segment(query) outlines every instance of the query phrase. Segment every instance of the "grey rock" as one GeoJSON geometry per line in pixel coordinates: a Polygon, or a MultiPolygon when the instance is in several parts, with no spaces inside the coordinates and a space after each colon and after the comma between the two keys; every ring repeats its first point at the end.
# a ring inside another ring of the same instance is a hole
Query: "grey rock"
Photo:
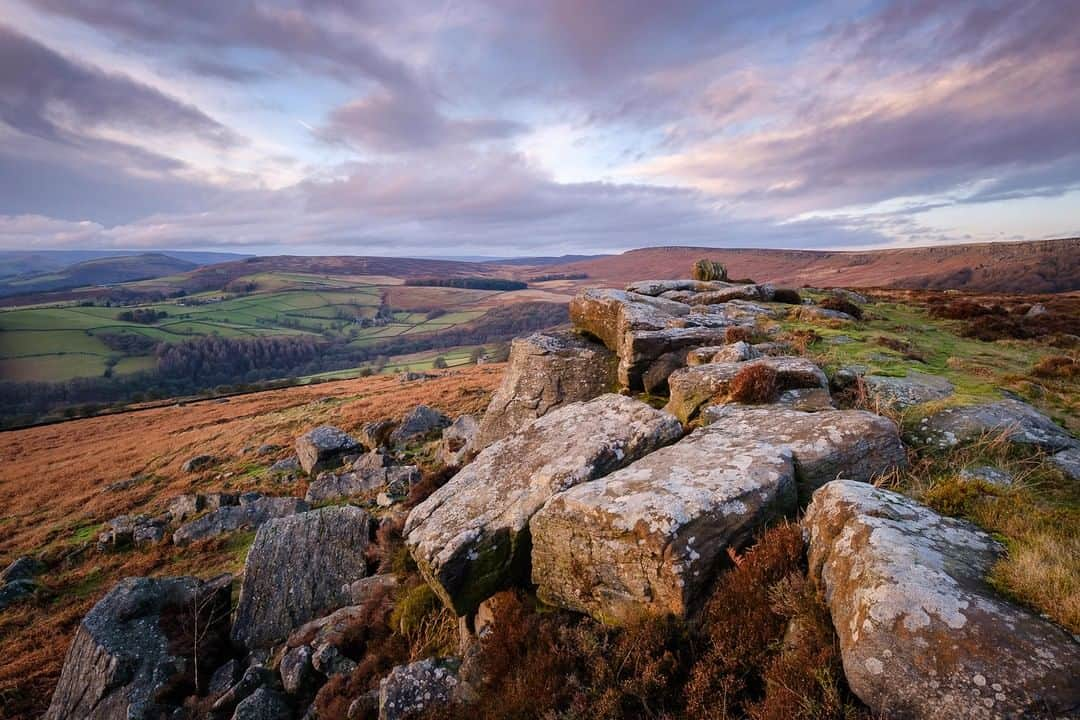
{"type": "Polygon", "coordinates": [[[776,405],[807,412],[816,412],[835,409],[830,392],[824,388],[794,388],[780,393],[775,402],[776,405]]]}
{"type": "Polygon", "coordinates": [[[404,371],[398,375],[398,379],[399,383],[404,384],[409,382],[430,380],[438,376],[433,374],[413,371],[404,371]]]}
{"type": "Polygon", "coordinates": [[[840,288],[835,288],[831,290],[832,294],[855,304],[862,305],[868,304],[871,300],[864,295],[848,289],[840,288]]]}
{"type": "Polygon", "coordinates": [[[11,605],[21,601],[29,597],[33,594],[37,587],[36,583],[30,579],[15,579],[0,585],[0,610],[4,610],[11,605]]]}
{"type": "Polygon", "coordinates": [[[357,433],[357,438],[363,447],[371,451],[379,449],[387,445],[391,434],[396,426],[395,422],[388,420],[380,420],[363,424],[357,433]]]}
{"type": "Polygon", "coordinates": [[[959,474],[960,480],[971,481],[980,481],[1001,487],[1007,487],[1011,485],[1013,481],[1013,477],[1011,473],[996,467],[990,466],[977,466],[962,469],[959,474]]]}
{"type": "Polygon", "coordinates": [[[713,346],[695,349],[688,354],[686,364],[691,367],[710,363],[743,362],[761,357],[762,353],[753,346],[744,341],[739,341],[729,345],[721,346],[713,346]]]}
{"type": "Polygon", "coordinates": [[[896,468],[907,467],[906,453],[893,420],[866,411],[846,410],[832,410],[810,413],[779,407],[754,407],[735,405],[714,406],[707,411],[703,420],[720,431],[735,437],[752,438],[757,441],[788,449],[793,455],[800,501],[805,503],[819,486],[838,478],[867,482],[896,468]]]}
{"type": "Polygon", "coordinates": [[[1030,318],[1040,317],[1047,314],[1048,312],[1047,308],[1042,303],[1037,303],[1032,305],[1025,314],[1025,317],[1030,318]]]}
{"type": "Polygon", "coordinates": [[[283,449],[280,445],[267,443],[259,446],[256,450],[256,454],[262,456],[276,453],[283,449]]]}
{"type": "Polygon", "coordinates": [[[388,592],[397,587],[398,583],[396,576],[388,573],[374,575],[345,584],[342,589],[342,593],[347,597],[350,605],[362,605],[377,594],[388,592]]]}
{"type": "Polygon", "coordinates": [[[241,505],[230,505],[221,507],[179,527],[173,534],[173,544],[184,545],[200,540],[243,529],[255,529],[271,519],[284,517],[305,511],[310,507],[304,500],[292,497],[277,497],[260,496],[241,505]]]}
{"type": "Polygon", "coordinates": [[[719,426],[706,427],[599,480],[580,484],[551,498],[530,522],[532,541],[532,579],[543,602],[591,614],[603,623],[622,622],[643,612],[686,616],[698,608],[725,551],[747,545],[756,529],[796,511],[795,470],[788,448],[758,442],[751,436],[736,436],[719,426]]]}
{"type": "Polygon", "coordinates": [[[203,629],[199,662],[201,668],[214,668],[228,645],[229,590],[231,577],[223,576],[207,582],[192,578],[127,578],[119,583],[91,609],[80,624],[68,652],[60,678],[45,716],[46,720],[113,720],[117,718],[146,718],[162,716],[179,708],[185,695],[194,690],[194,658],[185,654],[174,654],[173,648],[185,644],[174,623],[162,622],[165,616],[198,614],[203,629]]]}
{"type": "Polygon", "coordinates": [[[116,549],[127,547],[133,544],[142,545],[156,542],[164,538],[166,518],[152,518],[146,515],[123,515],[112,519],[107,522],[108,529],[104,530],[98,537],[99,549],[111,548],[116,549]]]}
{"type": "Polygon", "coordinates": [[[440,451],[440,460],[446,467],[459,467],[465,464],[471,456],[480,425],[475,416],[466,414],[456,418],[452,424],[443,430],[440,451]]]}
{"type": "Polygon", "coordinates": [[[687,349],[666,352],[651,363],[641,378],[645,392],[652,394],[665,394],[668,390],[668,379],[672,373],[687,366],[687,349]]]}
{"type": "Polygon", "coordinates": [[[452,700],[459,685],[457,674],[459,663],[452,659],[427,659],[422,661],[393,668],[387,677],[380,680],[379,695],[379,720],[404,720],[418,715],[435,704],[447,703],[452,700]]]}
{"type": "Polygon", "coordinates": [[[298,457],[294,455],[274,462],[268,469],[271,474],[289,474],[299,472],[302,468],[298,457]]]}
{"type": "Polygon", "coordinates": [[[809,540],[809,574],[822,592],[838,635],[845,676],[853,692],[878,716],[937,720],[1069,717],[1080,708],[1080,644],[1067,633],[1033,613],[998,596],[985,579],[1004,549],[987,534],[963,521],[942,517],[904,496],[857,482],[834,481],[817,490],[802,523],[809,540]]]}
{"type": "Polygon", "coordinates": [[[1046,416],[1028,404],[1013,398],[984,404],[948,407],[926,416],[912,433],[917,442],[942,448],[948,448],[971,442],[987,434],[1002,434],[1009,442],[1032,446],[1051,452],[1080,447],[1080,442],[1046,416]]]}
{"type": "Polygon", "coordinates": [[[312,653],[312,664],[315,669],[326,677],[342,674],[349,674],[356,669],[358,663],[343,655],[336,646],[329,644],[322,644],[312,653]]]}
{"type": "Polygon", "coordinates": [[[235,659],[230,659],[222,665],[212,674],[207,687],[206,694],[211,697],[218,696],[226,692],[240,679],[241,673],[241,667],[239,661],[235,659]]]}
{"type": "Polygon", "coordinates": [[[589,400],[615,388],[615,356],[602,345],[573,332],[543,332],[512,341],[508,368],[481,421],[475,445],[477,451],[516,431],[524,425],[554,409],[573,402],[589,400]]]}
{"type": "Polygon", "coordinates": [[[320,472],[340,465],[342,456],[356,450],[360,446],[356,440],[338,428],[331,426],[319,426],[296,439],[296,453],[300,464],[304,471],[310,475],[316,475],[320,472]]]}
{"type": "Polygon", "coordinates": [[[587,402],[570,404],[551,412],[484,450],[474,461],[409,513],[405,528],[408,546],[426,579],[448,606],[461,615],[473,613],[480,602],[517,579],[528,578],[527,526],[531,517],[552,495],[581,482],[600,477],[680,438],[682,429],[675,418],[628,397],[608,394],[587,402]]]}
{"type": "Polygon", "coordinates": [[[451,419],[444,414],[426,405],[421,404],[412,409],[403,419],[396,429],[390,434],[389,441],[391,445],[399,447],[431,439],[443,429],[451,424],[451,419]]]}
{"type": "Polygon", "coordinates": [[[323,473],[315,481],[310,484],[305,498],[307,502],[314,504],[338,500],[373,492],[394,485],[402,495],[407,494],[409,488],[421,479],[419,468],[411,466],[394,466],[352,471],[339,474],[323,473]]]}
{"type": "Polygon", "coordinates": [[[680,291],[701,292],[724,289],[732,285],[721,281],[700,281],[689,279],[676,279],[674,280],[649,280],[633,282],[626,286],[625,290],[630,293],[656,297],[666,292],[676,292],[680,291]]]}
{"type": "Polygon", "coordinates": [[[955,387],[945,378],[913,371],[909,371],[905,377],[894,377],[871,375],[864,375],[863,380],[871,399],[881,406],[901,410],[920,404],[944,399],[952,395],[955,387]]]}
{"type": "Polygon", "coordinates": [[[793,306],[790,310],[788,315],[790,319],[812,322],[825,320],[846,322],[856,320],[852,315],[839,311],[811,305],[804,305],[800,306],[793,306]]]}
{"type": "Polygon", "coordinates": [[[357,459],[348,464],[351,471],[362,472],[369,470],[376,470],[388,467],[393,463],[390,456],[378,449],[361,454],[357,459]]]}
{"type": "Polygon", "coordinates": [[[283,695],[279,692],[264,687],[257,690],[237,705],[231,720],[291,720],[292,713],[288,703],[283,695]]]}
{"type": "Polygon", "coordinates": [[[319,680],[317,672],[312,663],[313,649],[308,645],[300,645],[300,646],[288,649],[282,657],[279,668],[283,689],[291,695],[308,696],[316,689],[319,680]]]}
{"type": "Polygon", "coordinates": [[[237,645],[248,648],[267,647],[286,638],[293,629],[317,616],[320,612],[337,609],[349,602],[341,586],[367,575],[367,568],[362,554],[370,541],[371,525],[368,514],[354,506],[324,508],[269,521],[260,527],[247,556],[233,627],[233,640],[237,645]]]}
{"type": "Polygon", "coordinates": [[[237,682],[233,685],[211,705],[210,713],[211,717],[227,717],[247,698],[261,688],[276,686],[277,679],[272,671],[263,664],[255,664],[246,668],[237,682]]]}
{"type": "Polygon", "coordinates": [[[1080,448],[1074,447],[1059,452],[1050,457],[1049,462],[1067,476],[1070,480],[1080,480],[1080,448]]]}
{"type": "Polygon", "coordinates": [[[192,473],[200,471],[209,467],[217,462],[217,458],[211,455],[203,454],[189,458],[181,466],[181,471],[187,473],[192,473]]]}
{"type": "Polygon", "coordinates": [[[34,577],[45,569],[45,565],[33,557],[27,556],[20,556],[6,567],[0,574],[0,584],[5,584],[16,581],[23,580],[32,580],[34,577]]]}

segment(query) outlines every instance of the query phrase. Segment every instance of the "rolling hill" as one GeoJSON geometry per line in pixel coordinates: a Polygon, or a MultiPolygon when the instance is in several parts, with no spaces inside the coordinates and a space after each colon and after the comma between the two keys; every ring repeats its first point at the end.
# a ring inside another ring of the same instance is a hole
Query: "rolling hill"
{"type": "Polygon", "coordinates": [[[82,261],[60,270],[12,277],[0,282],[0,294],[9,296],[93,286],[108,285],[160,277],[187,272],[199,266],[195,263],[158,253],[145,253],[136,255],[98,258],[82,261]]]}

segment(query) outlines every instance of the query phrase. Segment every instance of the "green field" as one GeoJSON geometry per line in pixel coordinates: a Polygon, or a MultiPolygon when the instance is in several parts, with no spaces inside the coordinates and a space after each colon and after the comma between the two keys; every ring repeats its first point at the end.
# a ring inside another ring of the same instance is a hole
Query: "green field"
{"type": "MultiPolygon", "coordinates": [[[[355,278],[288,273],[259,273],[239,279],[241,284],[254,284],[254,292],[233,296],[221,291],[210,291],[168,301],[118,307],[55,304],[0,310],[0,378],[14,380],[62,381],[77,377],[101,376],[112,363],[114,375],[154,368],[154,358],[149,354],[129,356],[109,348],[100,336],[104,334],[135,334],[163,342],[177,342],[211,334],[233,338],[264,336],[308,335],[347,342],[360,348],[397,336],[441,331],[478,318],[486,312],[468,307],[478,299],[476,291],[462,292],[460,306],[443,307],[444,314],[429,319],[427,312],[399,310],[373,325],[382,305],[384,288],[400,282],[388,277],[386,285],[361,282],[355,278]],[[119,320],[121,313],[140,309],[152,310],[166,315],[150,325],[119,320]]],[[[130,283],[132,289],[151,283],[159,288],[168,278],[130,283]]]]}

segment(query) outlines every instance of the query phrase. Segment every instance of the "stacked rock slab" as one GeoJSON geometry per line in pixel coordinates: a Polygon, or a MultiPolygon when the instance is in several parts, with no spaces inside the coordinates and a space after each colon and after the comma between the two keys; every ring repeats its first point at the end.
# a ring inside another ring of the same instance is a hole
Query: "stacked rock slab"
{"type": "Polygon", "coordinates": [[[793,454],[800,502],[807,503],[814,490],[828,482],[839,478],[867,482],[898,467],[903,469],[907,465],[906,452],[896,425],[892,420],[866,411],[848,410],[828,410],[811,413],[776,406],[760,407],[737,405],[721,405],[707,408],[702,419],[711,428],[733,437],[745,437],[789,450],[793,454]]]}
{"type": "Polygon", "coordinates": [[[687,422],[696,416],[701,408],[707,404],[725,402],[732,382],[739,373],[756,365],[765,366],[775,371],[779,387],[784,390],[819,388],[827,390],[829,382],[822,370],[812,362],[804,358],[783,356],[773,357],[769,356],[746,362],[721,363],[710,363],[682,369],[675,372],[669,378],[670,399],[666,409],[682,421],[687,422]]]}
{"type": "Polygon", "coordinates": [[[708,585],[725,549],[745,546],[755,529],[795,511],[796,499],[794,468],[789,450],[733,435],[721,428],[707,427],[599,480],[584,483],[553,497],[532,519],[532,578],[543,601],[590,614],[603,622],[621,622],[643,611],[686,615],[699,605],[701,591],[708,585]]]}
{"type": "Polygon", "coordinates": [[[616,388],[615,366],[617,361],[614,355],[603,346],[572,332],[545,332],[512,341],[508,368],[481,421],[474,448],[481,449],[519,429],[523,425],[565,404],[592,399],[616,388]]]}
{"type": "Polygon", "coordinates": [[[260,527],[247,557],[233,628],[233,639],[236,644],[249,649],[267,647],[286,638],[292,629],[317,617],[318,613],[346,605],[350,598],[342,587],[368,574],[363,555],[371,536],[370,518],[367,513],[354,506],[324,508],[270,521],[260,527]]]}
{"type": "Polygon", "coordinates": [[[195,665],[190,655],[175,651],[191,640],[183,637],[178,617],[201,623],[203,655],[199,660],[205,668],[214,668],[218,657],[227,646],[231,577],[224,576],[206,583],[193,577],[124,579],[93,607],[81,622],[70,647],[49,708],[44,717],[48,720],[113,720],[117,718],[173,717],[171,713],[179,710],[184,696],[195,688],[195,665]]]}
{"type": "Polygon", "coordinates": [[[943,517],[901,495],[852,481],[833,481],[817,491],[802,523],[809,537],[810,576],[823,590],[840,643],[845,676],[853,692],[870,707],[875,717],[928,719],[1039,718],[1075,717],[1080,707],[1080,643],[1036,614],[1001,599],[984,580],[1003,549],[985,533],[964,522],[943,517]]]}
{"type": "Polygon", "coordinates": [[[410,512],[406,522],[407,545],[426,579],[448,606],[462,616],[474,612],[479,603],[515,580],[527,579],[530,548],[527,523],[552,495],[578,484],[601,477],[681,437],[681,427],[676,419],[637,400],[609,393],[587,402],[571,404],[553,411],[489,447],[446,484],[410,512]]]}

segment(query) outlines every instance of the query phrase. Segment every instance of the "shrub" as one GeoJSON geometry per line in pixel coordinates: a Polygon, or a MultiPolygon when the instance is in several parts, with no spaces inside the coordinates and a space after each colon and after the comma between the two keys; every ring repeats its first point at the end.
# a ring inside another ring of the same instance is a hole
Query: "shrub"
{"type": "Polygon", "coordinates": [[[819,307],[845,313],[857,319],[861,319],[863,315],[862,309],[854,303],[846,299],[836,296],[829,296],[818,302],[819,307]]]}
{"type": "Polygon", "coordinates": [[[772,301],[786,304],[799,305],[802,303],[802,299],[800,295],[796,290],[787,288],[779,288],[775,290],[772,301]]]}
{"type": "Polygon", "coordinates": [[[433,369],[447,369],[448,365],[446,359],[442,356],[437,356],[433,362],[433,369]]]}
{"type": "Polygon", "coordinates": [[[780,391],[777,371],[770,366],[760,363],[751,363],[738,372],[731,382],[729,390],[729,397],[736,402],[748,404],[762,404],[772,402],[780,391]]]}
{"type": "Polygon", "coordinates": [[[1053,378],[1071,378],[1080,376],[1080,361],[1074,358],[1066,356],[1049,356],[1040,360],[1034,367],[1032,374],[1040,377],[1053,378]]]}
{"type": "Polygon", "coordinates": [[[790,343],[799,354],[805,354],[810,346],[822,340],[822,336],[814,330],[810,329],[797,329],[784,334],[783,339],[790,343]]]}
{"type": "Polygon", "coordinates": [[[692,276],[694,280],[701,281],[726,281],[728,276],[726,267],[721,263],[702,258],[695,262],[692,269],[692,276]]]}

